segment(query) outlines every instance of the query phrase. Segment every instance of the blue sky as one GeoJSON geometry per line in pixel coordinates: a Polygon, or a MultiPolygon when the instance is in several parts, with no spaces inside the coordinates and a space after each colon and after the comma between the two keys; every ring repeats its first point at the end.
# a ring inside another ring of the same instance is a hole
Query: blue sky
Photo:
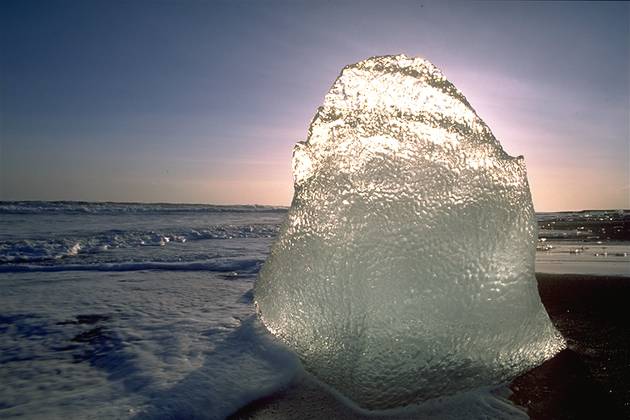
{"type": "Polygon", "coordinates": [[[578,2],[284,1],[115,0],[58,1],[7,0],[0,4],[0,199],[71,200],[289,204],[292,194],[290,160],[293,143],[303,140],[314,112],[343,66],[374,55],[402,53],[431,59],[464,94],[490,127],[508,153],[525,156],[536,209],[542,211],[594,208],[630,208],[630,3],[578,2]]]}

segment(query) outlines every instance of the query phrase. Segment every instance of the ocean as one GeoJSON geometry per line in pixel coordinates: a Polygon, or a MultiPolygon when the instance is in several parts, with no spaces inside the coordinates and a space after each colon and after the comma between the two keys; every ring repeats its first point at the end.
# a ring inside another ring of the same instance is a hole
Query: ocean
{"type": "MultiPolygon", "coordinates": [[[[259,398],[269,396],[291,383],[302,370],[296,356],[269,337],[255,318],[252,287],[285,215],[286,207],[62,202],[0,202],[0,418],[223,418],[259,398]]],[[[630,242],[624,240],[628,227],[628,212],[591,212],[586,219],[596,221],[596,229],[584,221],[584,214],[539,214],[542,240],[537,255],[537,271],[550,273],[630,276],[630,242]],[[620,236],[601,236],[601,225],[615,232],[615,225],[625,229],[620,236]]]]}

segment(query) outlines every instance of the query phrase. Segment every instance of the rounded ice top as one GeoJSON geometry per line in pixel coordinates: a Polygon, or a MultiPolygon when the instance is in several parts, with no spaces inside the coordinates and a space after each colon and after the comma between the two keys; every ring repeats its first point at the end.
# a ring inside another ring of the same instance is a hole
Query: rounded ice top
{"type": "Polygon", "coordinates": [[[400,55],[371,58],[343,68],[309,127],[308,139],[295,145],[293,160],[295,192],[291,208],[256,283],[255,296],[258,312],[267,329],[299,354],[306,369],[363,408],[378,410],[408,405],[428,399],[505,381],[549,359],[566,345],[553,326],[539,298],[534,272],[535,248],[537,227],[523,159],[509,156],[460,91],[428,60],[400,55]]]}

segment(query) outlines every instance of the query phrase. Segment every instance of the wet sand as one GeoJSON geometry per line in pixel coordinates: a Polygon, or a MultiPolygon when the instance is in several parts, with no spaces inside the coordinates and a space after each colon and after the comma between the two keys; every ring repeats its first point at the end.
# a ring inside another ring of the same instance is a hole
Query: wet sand
{"type": "MultiPolygon", "coordinates": [[[[542,365],[515,379],[510,386],[513,393],[509,399],[524,409],[532,419],[630,419],[630,322],[628,307],[630,296],[630,278],[575,275],[537,274],[540,296],[554,324],[567,340],[569,348],[542,365]]],[[[235,413],[230,419],[289,419],[293,418],[332,419],[356,419],[364,417],[348,408],[318,386],[303,377],[295,382],[290,388],[276,394],[254,402],[235,413]]]]}
{"type": "Polygon", "coordinates": [[[514,380],[511,386],[514,394],[510,399],[520,406],[526,407],[531,419],[619,419],[630,418],[630,317],[628,311],[628,300],[630,296],[630,278],[538,274],[539,294],[554,324],[567,340],[568,348],[546,363],[514,380]]]}

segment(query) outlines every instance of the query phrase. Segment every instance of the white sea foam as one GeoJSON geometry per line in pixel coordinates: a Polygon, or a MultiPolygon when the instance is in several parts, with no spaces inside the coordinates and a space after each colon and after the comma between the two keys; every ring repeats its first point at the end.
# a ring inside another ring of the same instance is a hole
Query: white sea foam
{"type": "Polygon", "coordinates": [[[223,418],[249,402],[272,393],[289,384],[300,368],[296,356],[271,338],[256,321],[251,300],[252,277],[226,276],[219,272],[197,271],[92,272],[88,275],[69,271],[53,273],[15,273],[2,280],[0,327],[0,376],[0,417],[61,418],[223,418]]]}
{"type": "Polygon", "coordinates": [[[221,225],[176,229],[142,230],[135,229],[125,230],[110,230],[91,232],[80,234],[72,233],[68,235],[52,237],[37,237],[30,239],[17,238],[13,239],[0,239],[0,263],[7,262],[37,262],[64,259],[81,255],[102,253],[114,249],[153,246],[166,246],[170,244],[217,239],[262,238],[270,238],[276,236],[278,229],[278,224],[250,224],[248,225],[221,225]]]}

